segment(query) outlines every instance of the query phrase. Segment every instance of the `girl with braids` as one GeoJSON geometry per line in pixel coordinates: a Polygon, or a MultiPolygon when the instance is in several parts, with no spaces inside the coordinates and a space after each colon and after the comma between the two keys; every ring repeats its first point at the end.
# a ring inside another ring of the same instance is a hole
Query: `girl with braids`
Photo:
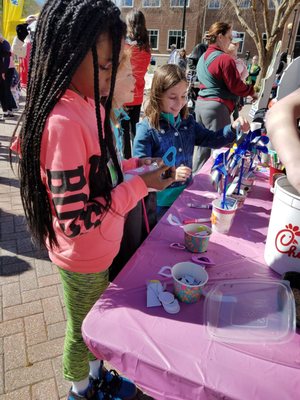
{"type": "MultiPolygon", "coordinates": [[[[82,321],[108,284],[108,269],[119,248],[122,235],[125,215],[148,193],[148,186],[161,190],[173,182],[173,177],[163,180],[161,176],[168,168],[162,164],[156,171],[133,177],[129,182],[123,182],[123,175],[115,150],[110,124],[110,113],[117,67],[122,54],[126,25],[121,21],[119,9],[109,0],[48,0],[41,11],[32,45],[24,122],[20,136],[21,152],[20,169],[21,195],[26,218],[34,239],[39,245],[47,247],[50,259],[58,266],[62,281],[67,312],[67,324],[63,359],[64,377],[73,383],[67,400],[90,399],[132,399],[136,393],[135,385],[115,372],[103,369],[101,362],[90,353],[84,343],[81,333],[82,321]],[[105,111],[101,104],[105,104],[105,111]]],[[[122,165],[123,171],[142,165],[132,158],[122,165]]]]}
{"type": "Polygon", "coordinates": [[[122,121],[122,126],[124,130],[124,157],[127,159],[131,157],[131,139],[133,142],[136,132],[136,124],[139,122],[141,106],[143,101],[143,97],[145,84],[145,75],[150,62],[151,54],[148,33],[144,14],[139,9],[132,9],[126,16],[127,29],[126,48],[130,49],[131,57],[131,62],[135,81],[134,97],[132,101],[125,104],[128,115],[130,119],[122,121]]]}

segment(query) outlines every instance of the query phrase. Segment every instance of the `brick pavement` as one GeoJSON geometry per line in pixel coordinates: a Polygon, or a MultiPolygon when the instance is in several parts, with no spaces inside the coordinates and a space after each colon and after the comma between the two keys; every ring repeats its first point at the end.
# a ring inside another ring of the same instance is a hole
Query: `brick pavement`
{"type": "Polygon", "coordinates": [[[62,296],[62,290],[57,269],[49,260],[45,254],[40,254],[33,248],[23,217],[23,211],[19,194],[19,185],[17,177],[12,171],[9,164],[9,142],[20,113],[16,113],[16,118],[0,122],[0,269],[0,370],[0,400],[52,400],[65,399],[69,388],[69,383],[63,380],[61,371],[62,353],[66,319],[62,296]]]}

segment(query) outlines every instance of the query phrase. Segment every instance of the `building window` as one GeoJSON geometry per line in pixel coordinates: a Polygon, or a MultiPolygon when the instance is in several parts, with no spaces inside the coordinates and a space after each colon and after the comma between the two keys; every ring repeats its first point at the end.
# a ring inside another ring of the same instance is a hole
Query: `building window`
{"type": "MultiPolygon", "coordinates": [[[[274,10],[276,8],[275,5],[275,4],[273,0],[268,0],[268,8],[272,10],[274,10]]],[[[278,6],[280,6],[282,2],[282,0],[277,0],[278,2],[278,6]]]]}
{"type": "MultiPolygon", "coordinates": [[[[168,33],[168,49],[170,49],[171,45],[174,44],[176,45],[177,49],[180,49],[181,47],[181,30],[169,30],[168,33]]],[[[183,47],[185,48],[186,42],[187,32],[185,29],[185,36],[184,43],[183,47]]]]}
{"type": "Polygon", "coordinates": [[[121,7],[126,8],[132,8],[134,5],[134,0],[121,0],[121,7]]]}
{"type": "MultiPolygon", "coordinates": [[[[184,7],[185,0],[170,0],[170,7],[184,7]]],[[[189,4],[190,0],[187,0],[186,3],[186,7],[189,7],[189,4]]]]}
{"type": "Polygon", "coordinates": [[[243,40],[240,42],[239,43],[238,52],[239,54],[243,53],[244,47],[245,37],[245,33],[243,32],[236,32],[238,33],[238,37],[243,40]]]}
{"type": "Polygon", "coordinates": [[[148,32],[150,44],[152,50],[158,50],[159,44],[159,30],[153,30],[149,29],[148,32]]]}
{"type": "Polygon", "coordinates": [[[251,0],[238,0],[237,4],[239,8],[244,9],[246,9],[250,8],[251,0]]]}
{"type": "Polygon", "coordinates": [[[147,7],[160,7],[161,5],[161,1],[159,0],[143,0],[142,6],[146,8],[147,7]]]}
{"type": "Polygon", "coordinates": [[[208,9],[220,9],[220,5],[221,1],[219,0],[209,0],[208,3],[208,9]]]}

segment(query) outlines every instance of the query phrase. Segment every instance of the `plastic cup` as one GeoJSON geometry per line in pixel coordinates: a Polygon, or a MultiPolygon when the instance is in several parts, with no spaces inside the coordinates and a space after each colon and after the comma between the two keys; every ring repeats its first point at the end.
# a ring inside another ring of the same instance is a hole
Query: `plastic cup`
{"type": "Polygon", "coordinates": [[[243,207],[245,200],[247,196],[246,191],[245,193],[243,189],[241,191],[240,189],[240,194],[235,193],[231,194],[231,197],[237,200],[237,209],[239,209],[243,207]]]}
{"type": "Polygon", "coordinates": [[[210,236],[212,232],[211,228],[207,226],[200,224],[195,223],[191,224],[183,225],[184,235],[184,240],[186,248],[191,252],[196,253],[202,253],[206,251],[208,246],[210,236]]]}
{"type": "Polygon", "coordinates": [[[229,199],[232,204],[227,208],[222,208],[222,199],[217,199],[212,202],[213,209],[212,210],[212,215],[211,219],[212,225],[212,231],[221,233],[226,234],[228,233],[232,225],[237,208],[237,203],[235,199],[227,197],[227,202],[229,199]]]}

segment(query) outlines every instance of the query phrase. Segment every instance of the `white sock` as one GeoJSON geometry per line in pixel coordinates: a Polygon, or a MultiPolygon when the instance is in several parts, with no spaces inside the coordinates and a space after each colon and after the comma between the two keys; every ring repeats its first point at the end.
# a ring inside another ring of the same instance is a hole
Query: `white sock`
{"type": "Polygon", "coordinates": [[[100,361],[101,360],[92,360],[94,361],[89,361],[90,370],[90,374],[93,378],[97,379],[99,375],[100,361]]]}
{"type": "Polygon", "coordinates": [[[83,394],[88,387],[89,383],[89,377],[88,377],[83,380],[75,382],[72,382],[72,391],[76,393],[77,394],[83,394]]]}

